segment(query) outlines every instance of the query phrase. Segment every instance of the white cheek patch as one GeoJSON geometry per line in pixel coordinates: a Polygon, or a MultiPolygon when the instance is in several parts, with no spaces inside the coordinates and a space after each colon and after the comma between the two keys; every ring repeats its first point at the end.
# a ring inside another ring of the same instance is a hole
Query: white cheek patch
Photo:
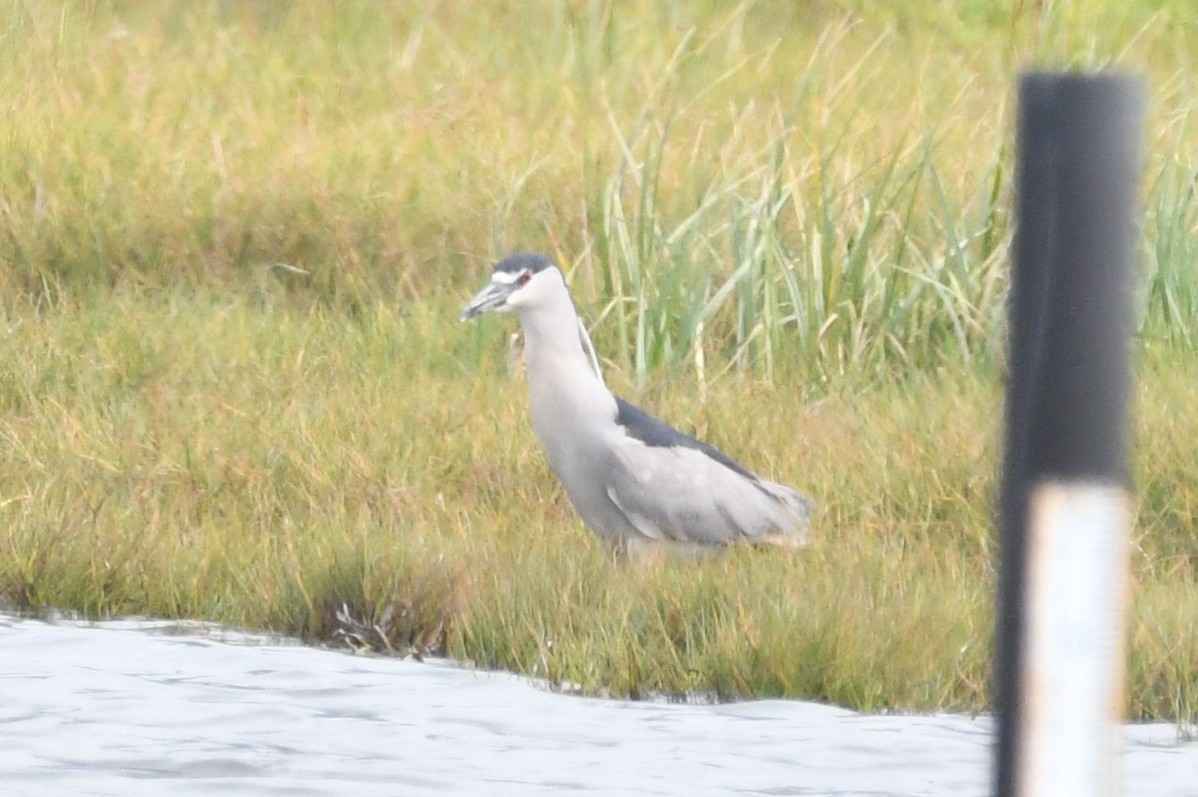
{"type": "Polygon", "coordinates": [[[491,276],[491,282],[503,285],[510,285],[516,283],[520,277],[522,272],[514,273],[503,271],[494,271],[491,276]]]}

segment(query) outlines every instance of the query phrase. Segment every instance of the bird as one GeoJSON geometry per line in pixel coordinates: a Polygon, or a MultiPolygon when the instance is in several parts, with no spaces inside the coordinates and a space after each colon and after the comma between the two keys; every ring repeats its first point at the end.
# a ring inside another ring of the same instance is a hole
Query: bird
{"type": "Polygon", "coordinates": [[[489,282],[464,306],[462,323],[488,312],[515,313],[522,328],[532,427],[550,465],[585,525],[619,551],[632,555],[665,549],[670,554],[703,556],[737,543],[803,548],[809,544],[813,501],[789,487],[760,478],[743,465],[712,446],[678,430],[609,391],[603,379],[596,356],[560,268],[548,256],[535,252],[520,252],[505,257],[494,266],[489,282]]]}

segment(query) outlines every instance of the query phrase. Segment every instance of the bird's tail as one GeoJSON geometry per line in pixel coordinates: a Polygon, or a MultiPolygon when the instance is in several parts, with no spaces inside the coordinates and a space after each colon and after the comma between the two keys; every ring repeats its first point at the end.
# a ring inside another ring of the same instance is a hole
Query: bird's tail
{"type": "Polygon", "coordinates": [[[811,516],[815,505],[813,500],[786,486],[772,482],[760,480],[757,485],[779,504],[786,517],[775,524],[776,532],[759,537],[753,542],[789,548],[805,548],[811,545],[811,516]]]}

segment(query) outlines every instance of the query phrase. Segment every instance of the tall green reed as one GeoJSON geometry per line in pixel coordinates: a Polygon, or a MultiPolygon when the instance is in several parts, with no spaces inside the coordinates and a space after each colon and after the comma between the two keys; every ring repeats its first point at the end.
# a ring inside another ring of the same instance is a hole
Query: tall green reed
{"type": "Polygon", "coordinates": [[[733,368],[760,370],[769,378],[784,364],[822,382],[851,373],[879,374],[957,365],[997,356],[1005,287],[1003,248],[1007,238],[1003,152],[998,144],[976,186],[961,200],[948,190],[936,162],[934,141],[893,151],[885,160],[847,172],[831,151],[796,153],[783,130],[755,169],[707,186],[683,209],[661,196],[661,166],[669,134],[669,124],[643,130],[603,189],[588,266],[599,271],[604,303],[595,321],[596,330],[615,351],[613,358],[641,383],[651,368],[703,363],[710,352],[733,368]]]}

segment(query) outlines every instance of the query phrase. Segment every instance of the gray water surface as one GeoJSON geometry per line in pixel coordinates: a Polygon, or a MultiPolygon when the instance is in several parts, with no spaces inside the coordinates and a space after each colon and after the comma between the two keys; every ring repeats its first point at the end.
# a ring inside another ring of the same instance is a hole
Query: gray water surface
{"type": "MultiPolygon", "coordinates": [[[[988,794],[991,721],[958,716],[872,716],[812,703],[776,700],[700,706],[590,699],[555,694],[518,676],[472,671],[447,663],[358,656],[195,624],[135,620],[95,623],[39,621],[0,614],[0,793],[7,795],[536,795],[540,794],[973,795],[988,794]]],[[[1174,725],[1128,726],[1125,794],[1164,797],[1198,794],[1198,742],[1180,742],[1174,725]]]]}

